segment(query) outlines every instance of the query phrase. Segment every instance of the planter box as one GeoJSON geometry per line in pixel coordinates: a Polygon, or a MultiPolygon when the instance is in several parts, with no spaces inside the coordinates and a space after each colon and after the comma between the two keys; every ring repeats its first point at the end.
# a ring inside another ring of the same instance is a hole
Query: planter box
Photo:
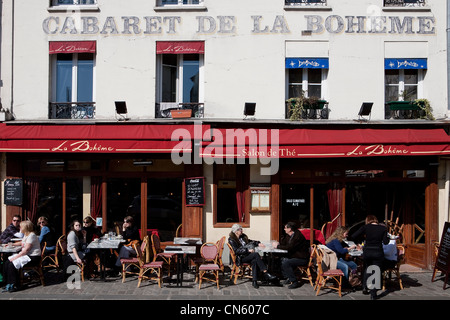
{"type": "Polygon", "coordinates": [[[172,118],[191,118],[192,114],[192,110],[190,109],[184,109],[180,110],[171,110],[171,114],[172,118]]]}
{"type": "Polygon", "coordinates": [[[412,101],[391,101],[386,103],[390,106],[390,110],[395,110],[393,111],[400,110],[419,110],[419,106],[412,101]]]}

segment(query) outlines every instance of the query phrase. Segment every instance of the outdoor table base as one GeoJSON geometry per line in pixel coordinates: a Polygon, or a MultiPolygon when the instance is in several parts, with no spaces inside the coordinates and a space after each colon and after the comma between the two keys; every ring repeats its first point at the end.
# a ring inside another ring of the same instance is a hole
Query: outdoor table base
{"type": "Polygon", "coordinates": [[[99,239],[101,240],[91,242],[88,246],[87,248],[91,250],[99,250],[100,260],[100,279],[90,279],[93,280],[107,281],[106,276],[106,254],[107,250],[114,249],[118,249],[120,243],[124,241],[122,240],[117,240],[99,239]]]}
{"type": "Polygon", "coordinates": [[[177,287],[182,287],[183,282],[184,264],[184,255],[187,254],[195,254],[196,252],[196,246],[167,246],[164,251],[166,253],[176,253],[177,255],[177,274],[176,283],[177,287]]]}

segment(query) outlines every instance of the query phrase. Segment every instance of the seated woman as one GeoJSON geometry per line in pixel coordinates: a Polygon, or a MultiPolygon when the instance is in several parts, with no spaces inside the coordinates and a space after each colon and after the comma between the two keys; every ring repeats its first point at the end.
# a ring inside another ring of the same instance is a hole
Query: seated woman
{"type": "Polygon", "coordinates": [[[120,247],[119,254],[118,258],[117,258],[115,266],[120,268],[122,265],[120,261],[121,258],[128,258],[137,255],[133,248],[132,243],[135,241],[140,242],[139,229],[134,224],[134,220],[132,216],[128,216],[124,218],[124,222],[122,228],[122,234],[123,238],[126,242],[120,247]]]}
{"type": "Polygon", "coordinates": [[[93,241],[94,238],[99,238],[103,235],[102,234],[101,230],[96,226],[95,221],[91,216],[85,216],[83,220],[83,226],[82,230],[86,231],[86,240],[87,244],[88,244],[93,241]]]}
{"type": "Polygon", "coordinates": [[[344,227],[338,227],[333,233],[327,240],[326,246],[335,252],[337,256],[338,260],[337,264],[337,268],[343,271],[346,279],[348,280],[349,276],[349,268],[352,270],[356,270],[358,265],[354,262],[345,260],[346,254],[348,254],[349,250],[356,248],[356,245],[348,247],[344,241],[348,235],[348,228],[344,227]]]}
{"type": "Polygon", "coordinates": [[[40,226],[40,230],[39,239],[41,246],[45,241],[46,245],[45,251],[51,253],[49,252],[54,252],[56,248],[56,236],[54,230],[49,225],[47,217],[43,216],[42,216],[38,218],[38,226],[40,226]]]}
{"type": "Polygon", "coordinates": [[[69,254],[73,261],[80,264],[83,263],[83,259],[85,258],[85,254],[82,250],[83,245],[86,244],[86,237],[85,239],[86,232],[82,232],[81,224],[78,220],[74,220],[69,227],[70,231],[67,237],[67,250],[69,254]]]}
{"type": "Polygon", "coordinates": [[[41,256],[41,250],[39,240],[34,231],[34,226],[31,221],[22,221],[20,224],[20,232],[24,234],[24,237],[22,241],[14,244],[15,245],[22,245],[22,250],[17,254],[13,255],[6,260],[4,266],[4,279],[6,286],[3,292],[13,292],[17,290],[18,269],[19,269],[24,265],[36,265],[40,262],[41,256]],[[18,258],[19,259],[24,259],[25,255],[29,257],[30,261],[23,263],[17,267],[14,265],[14,261],[19,262],[18,258]]]}
{"type": "Polygon", "coordinates": [[[264,248],[264,245],[258,241],[249,240],[247,236],[243,232],[242,227],[238,224],[234,224],[229,235],[228,241],[234,251],[236,255],[236,264],[250,263],[252,267],[252,277],[253,279],[252,284],[254,288],[260,288],[257,282],[258,278],[258,272],[262,270],[264,277],[265,280],[273,281],[277,278],[272,275],[267,271],[267,267],[261,259],[259,253],[255,252],[255,247],[259,246],[264,248]]]}

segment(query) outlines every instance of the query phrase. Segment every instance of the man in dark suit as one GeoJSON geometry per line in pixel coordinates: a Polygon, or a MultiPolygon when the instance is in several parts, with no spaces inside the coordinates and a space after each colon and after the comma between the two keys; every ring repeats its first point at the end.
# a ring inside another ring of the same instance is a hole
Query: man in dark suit
{"type": "Polygon", "coordinates": [[[298,288],[300,285],[295,275],[295,269],[299,266],[308,264],[310,254],[309,251],[309,243],[298,229],[294,222],[287,222],[284,228],[286,235],[282,238],[280,243],[275,246],[279,249],[283,249],[288,251],[287,256],[282,258],[281,267],[283,275],[287,278],[286,282],[291,284],[287,287],[290,289],[298,288]]]}

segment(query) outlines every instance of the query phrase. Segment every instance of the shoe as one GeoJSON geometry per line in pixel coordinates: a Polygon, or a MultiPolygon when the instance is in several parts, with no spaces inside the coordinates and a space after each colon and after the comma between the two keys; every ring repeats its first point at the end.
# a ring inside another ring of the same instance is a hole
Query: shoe
{"type": "Polygon", "coordinates": [[[264,275],[264,279],[269,281],[273,281],[273,280],[277,279],[277,277],[273,275],[272,276],[269,272],[265,272],[264,275]]]}
{"type": "Polygon", "coordinates": [[[377,294],[375,290],[371,290],[370,293],[370,299],[372,300],[376,300],[377,298],[377,294]]]}
{"type": "Polygon", "coordinates": [[[252,286],[256,289],[260,288],[259,287],[258,283],[256,282],[258,281],[253,281],[252,284],[252,286]]]}
{"type": "Polygon", "coordinates": [[[362,293],[365,295],[367,295],[371,292],[369,290],[365,289],[363,289],[362,293]]]}
{"type": "Polygon", "coordinates": [[[292,281],[292,284],[288,286],[288,289],[294,289],[300,287],[300,285],[298,281],[294,281],[293,283],[292,281]]]}
{"type": "Polygon", "coordinates": [[[285,281],[284,279],[283,285],[290,285],[291,283],[292,282],[288,279],[286,279],[285,281]]]}
{"type": "Polygon", "coordinates": [[[16,292],[17,290],[16,286],[15,285],[11,285],[11,286],[8,291],[8,292],[13,293],[11,292],[16,292]]]}
{"type": "Polygon", "coordinates": [[[9,292],[10,289],[12,285],[11,284],[7,284],[2,290],[2,293],[9,292]]]}

